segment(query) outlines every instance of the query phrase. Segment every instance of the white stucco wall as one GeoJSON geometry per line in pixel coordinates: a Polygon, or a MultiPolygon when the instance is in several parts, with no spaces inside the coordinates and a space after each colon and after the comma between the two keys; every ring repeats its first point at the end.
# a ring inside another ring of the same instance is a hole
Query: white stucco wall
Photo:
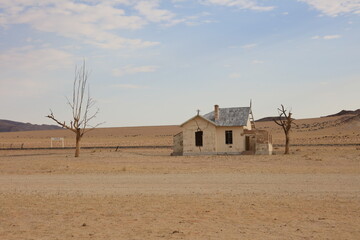
{"type": "Polygon", "coordinates": [[[217,142],[216,148],[218,153],[240,153],[244,151],[245,151],[245,137],[243,134],[243,127],[217,127],[216,130],[217,139],[216,144],[217,142]],[[225,131],[232,131],[233,135],[233,144],[226,144],[225,137],[225,131]]]}
{"type": "Polygon", "coordinates": [[[173,137],[173,155],[183,155],[183,133],[181,132],[177,134],[173,137]]]}
{"type": "MultiPolygon", "coordinates": [[[[225,127],[217,127],[210,122],[204,119],[200,116],[197,116],[182,125],[183,141],[183,155],[210,154],[217,154],[215,153],[224,154],[228,153],[231,154],[240,154],[246,150],[245,142],[246,140],[244,132],[244,128],[245,129],[251,130],[251,123],[248,119],[247,126],[225,127]],[[196,146],[195,141],[195,133],[199,128],[203,133],[203,147],[196,146]],[[225,138],[225,131],[232,131],[233,135],[233,144],[226,144],[225,138]]],[[[252,150],[255,152],[255,149],[252,150]]]]}
{"type": "Polygon", "coordinates": [[[183,132],[183,155],[199,154],[216,153],[216,129],[214,125],[200,117],[197,117],[189,121],[182,126],[183,132]],[[199,147],[195,145],[195,132],[199,129],[203,132],[203,146],[199,147]]]}

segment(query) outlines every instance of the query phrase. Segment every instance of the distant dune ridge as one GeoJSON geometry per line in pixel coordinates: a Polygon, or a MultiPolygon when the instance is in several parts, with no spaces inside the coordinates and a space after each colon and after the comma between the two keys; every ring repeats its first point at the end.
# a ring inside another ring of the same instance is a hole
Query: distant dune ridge
{"type": "Polygon", "coordinates": [[[347,123],[360,122],[360,114],[356,115],[355,115],[347,118],[343,120],[343,123],[347,123]]]}
{"type": "MultiPolygon", "coordinates": [[[[27,131],[50,130],[55,130],[62,129],[61,127],[54,125],[48,125],[44,124],[40,125],[28,123],[16,122],[17,121],[4,120],[0,119],[0,132],[10,132],[27,131]]],[[[321,116],[320,118],[333,117],[339,117],[344,116],[344,118],[338,120],[342,123],[359,122],[360,120],[360,109],[356,109],[358,110],[342,110],[338,113],[325,116],[321,116]]],[[[273,122],[273,120],[280,120],[280,116],[269,116],[271,117],[266,117],[256,120],[256,122],[273,122]]]]}
{"type": "Polygon", "coordinates": [[[277,120],[279,121],[281,119],[283,119],[281,120],[285,119],[285,117],[281,117],[281,118],[279,116],[273,116],[271,117],[265,117],[257,120],[254,122],[264,122],[277,120]]]}
{"type": "Polygon", "coordinates": [[[343,110],[335,114],[324,116],[325,117],[333,117],[337,116],[350,115],[360,115],[360,109],[358,109],[353,111],[351,110],[343,110]]]}
{"type": "Polygon", "coordinates": [[[61,129],[61,128],[55,125],[44,125],[46,124],[39,125],[35,124],[18,122],[14,121],[6,120],[1,120],[0,118],[0,132],[8,132],[27,131],[47,130],[52,130],[61,129]]]}
{"type": "MultiPolygon", "coordinates": [[[[351,119],[356,120],[356,119],[360,119],[360,109],[356,109],[358,110],[342,110],[339,112],[338,113],[325,116],[321,116],[321,118],[330,117],[335,117],[349,115],[354,115],[354,117],[351,117],[351,119]]],[[[280,117],[278,116],[269,116],[271,117],[266,117],[256,120],[256,122],[264,122],[276,120],[280,120],[280,117]]]]}

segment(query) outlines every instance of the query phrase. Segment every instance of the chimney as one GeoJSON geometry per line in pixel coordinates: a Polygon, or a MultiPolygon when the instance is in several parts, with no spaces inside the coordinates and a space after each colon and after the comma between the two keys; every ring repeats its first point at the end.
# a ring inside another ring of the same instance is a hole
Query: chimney
{"type": "Polygon", "coordinates": [[[219,120],[219,105],[215,105],[214,108],[214,113],[215,121],[218,120],[219,120]]]}

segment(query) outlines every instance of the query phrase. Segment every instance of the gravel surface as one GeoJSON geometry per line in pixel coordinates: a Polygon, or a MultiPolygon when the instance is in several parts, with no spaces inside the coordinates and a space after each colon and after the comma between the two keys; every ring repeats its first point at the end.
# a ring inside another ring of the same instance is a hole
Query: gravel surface
{"type": "Polygon", "coordinates": [[[54,193],[110,194],[184,194],[199,193],[203,194],[216,193],[231,193],[235,194],[248,193],[264,193],[268,194],[295,193],[308,195],[329,193],[344,194],[360,194],[360,175],[352,174],[345,175],[337,174],[320,174],[316,175],[310,174],[140,174],[107,175],[93,174],[78,174],[74,175],[16,175],[0,176],[0,191],[5,192],[16,192],[31,193],[35,192],[54,193]]]}

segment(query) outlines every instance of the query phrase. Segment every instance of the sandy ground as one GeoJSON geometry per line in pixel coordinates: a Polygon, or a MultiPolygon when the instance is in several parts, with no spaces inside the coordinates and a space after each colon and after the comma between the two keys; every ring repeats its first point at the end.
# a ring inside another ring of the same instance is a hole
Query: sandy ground
{"type": "Polygon", "coordinates": [[[2,184],[0,187],[1,192],[17,192],[47,194],[54,194],[59,193],[72,194],[76,193],[87,194],[116,194],[120,195],[135,194],[213,194],[219,193],[246,194],[250,193],[273,194],[292,194],[313,195],[328,193],[347,196],[359,191],[360,176],[354,175],[330,174],[321,175],[305,174],[231,174],[166,174],[108,175],[55,175],[50,177],[45,175],[34,175],[28,176],[20,175],[0,176],[0,181],[2,184]]]}
{"type": "MultiPolygon", "coordinates": [[[[156,126],[154,127],[133,127],[111,128],[101,128],[88,132],[83,138],[81,144],[83,147],[104,146],[145,146],[143,145],[160,146],[162,145],[169,146],[173,145],[173,135],[174,135],[181,131],[180,126],[156,126]]],[[[64,143],[65,147],[74,147],[75,143],[74,132],[62,129],[60,130],[39,131],[19,132],[0,132],[0,148],[33,148],[44,147],[49,148],[51,145],[51,138],[53,137],[64,138],[64,143]]],[[[61,147],[63,143],[59,142],[53,142],[53,147],[61,147]]]]}
{"type": "MultiPolygon", "coordinates": [[[[348,120],[343,117],[298,120],[292,134],[292,144],[314,144],[310,147],[292,146],[290,155],[282,156],[283,146],[277,146],[273,156],[170,156],[171,149],[104,149],[82,150],[80,158],[73,158],[73,150],[56,149],[50,150],[3,150],[15,147],[50,147],[50,137],[64,137],[66,146],[74,146],[72,133],[65,130],[29,132],[0,133],[0,240],[41,239],[217,239],[360,239],[360,146],[354,145],[360,143],[360,121],[348,120]],[[346,146],[340,146],[335,144],[354,144],[346,146]]],[[[172,136],[181,130],[176,126],[148,127],[97,129],[84,136],[82,146],[127,146],[172,145],[172,136]]],[[[284,139],[282,131],[272,122],[257,123],[258,128],[269,130],[272,134],[275,144],[282,144],[284,139]]]]}
{"type": "MultiPolygon", "coordinates": [[[[360,144],[360,118],[352,119],[353,115],[346,115],[344,116],[295,120],[296,126],[294,126],[291,135],[291,144],[360,144]]],[[[89,132],[84,137],[82,141],[82,146],[86,147],[105,146],[172,146],[173,142],[173,136],[182,130],[177,126],[156,126],[154,127],[133,127],[111,128],[100,128],[89,132]]],[[[65,130],[53,130],[49,131],[41,131],[19,132],[0,133],[0,149],[13,148],[27,148],[50,147],[51,137],[59,137],[64,138],[65,147],[73,147],[75,144],[74,135],[71,131],[65,130]]],[[[271,121],[269,122],[256,122],[256,128],[268,130],[272,135],[274,144],[284,144],[284,135],[281,128],[271,121]]],[[[61,142],[53,142],[54,147],[61,147],[61,142]]]]}
{"type": "Polygon", "coordinates": [[[308,147],[295,149],[291,155],[257,156],[211,156],[193,157],[187,156],[171,157],[168,149],[128,150],[116,151],[110,150],[83,151],[80,158],[74,159],[72,150],[12,151],[0,151],[0,239],[8,240],[17,239],[360,239],[360,151],[353,147],[308,147]]]}

